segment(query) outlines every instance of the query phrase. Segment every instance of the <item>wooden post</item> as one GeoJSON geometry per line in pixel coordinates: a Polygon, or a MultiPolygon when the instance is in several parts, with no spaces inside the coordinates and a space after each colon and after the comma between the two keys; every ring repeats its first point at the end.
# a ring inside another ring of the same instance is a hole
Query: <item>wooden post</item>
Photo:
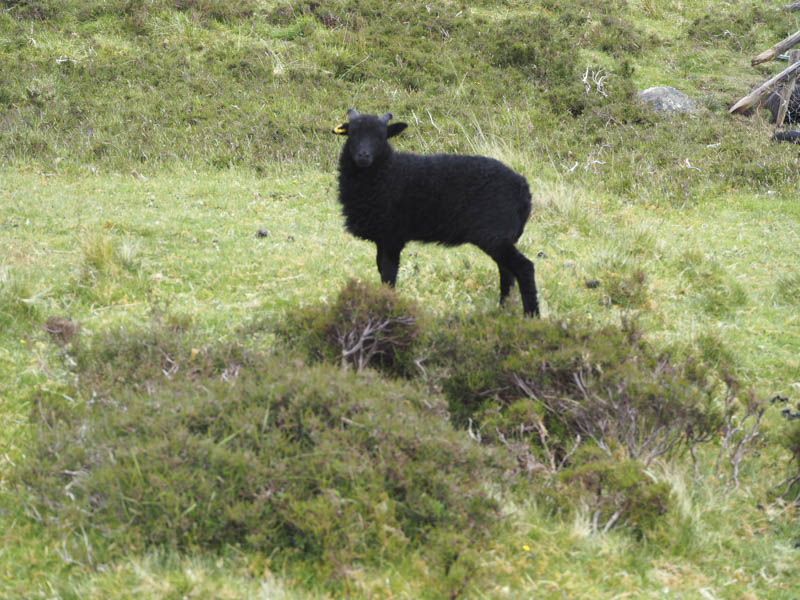
{"type": "MultiPolygon", "coordinates": [[[[797,75],[796,71],[788,80],[784,87],[781,96],[781,101],[779,111],[776,120],[776,128],[780,128],[784,121],[795,86],[797,75]]],[[[791,65],[799,61],[800,61],[800,50],[791,50],[789,54],[789,64],[791,65]]]]}
{"type": "Polygon", "coordinates": [[[751,65],[755,66],[755,65],[772,60],[781,53],[797,44],[800,40],[800,31],[798,31],[757,56],[751,60],[751,65]]]}
{"type": "Polygon", "coordinates": [[[729,111],[731,113],[743,112],[758,103],[761,99],[767,95],[779,84],[786,80],[794,74],[800,71],[800,62],[791,65],[770,79],[760,85],[747,96],[738,101],[729,111]]]}

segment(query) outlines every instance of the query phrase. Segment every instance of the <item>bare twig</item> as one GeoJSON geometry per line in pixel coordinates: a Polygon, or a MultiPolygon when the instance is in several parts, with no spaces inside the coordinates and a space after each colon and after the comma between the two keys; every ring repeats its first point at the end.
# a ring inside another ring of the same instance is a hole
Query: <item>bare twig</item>
{"type": "Polygon", "coordinates": [[[622,513],[621,509],[616,510],[607,522],[602,531],[602,533],[607,533],[611,526],[618,520],[622,513]]]}
{"type": "Polygon", "coordinates": [[[429,110],[426,111],[429,117],[430,121],[433,126],[437,131],[437,132],[441,134],[442,132],[440,128],[436,125],[431,114],[429,110]]]}
{"type": "Polygon", "coordinates": [[[354,323],[338,333],[338,342],[341,349],[341,359],[343,368],[349,363],[354,365],[358,371],[364,369],[376,355],[386,354],[389,349],[398,346],[399,339],[391,334],[392,328],[397,325],[412,325],[416,318],[409,316],[402,317],[382,318],[370,318],[363,324],[354,323]]]}
{"type": "Polygon", "coordinates": [[[480,429],[473,430],[473,422],[472,418],[468,418],[468,425],[467,434],[469,438],[478,443],[481,443],[482,439],[480,429]]]}
{"type": "Polygon", "coordinates": [[[534,400],[539,400],[538,396],[526,382],[517,373],[513,373],[512,378],[514,382],[520,389],[524,393],[529,397],[534,400]]]}
{"type": "Polygon", "coordinates": [[[725,399],[723,423],[723,437],[720,443],[720,448],[715,463],[714,472],[715,476],[719,477],[722,460],[726,458],[731,467],[731,475],[725,487],[737,488],[739,484],[738,479],[739,467],[746,454],[752,450],[753,443],[759,436],[759,428],[761,420],[765,411],[764,407],[751,402],[747,407],[745,414],[738,419],[732,409],[734,398],[733,391],[729,389],[725,399]]]}
{"type": "Polygon", "coordinates": [[[603,67],[601,67],[595,71],[591,71],[588,65],[582,77],[582,83],[584,84],[585,92],[587,95],[591,92],[593,85],[597,92],[599,94],[603,97],[608,97],[604,87],[604,82],[608,75],[603,67]]]}

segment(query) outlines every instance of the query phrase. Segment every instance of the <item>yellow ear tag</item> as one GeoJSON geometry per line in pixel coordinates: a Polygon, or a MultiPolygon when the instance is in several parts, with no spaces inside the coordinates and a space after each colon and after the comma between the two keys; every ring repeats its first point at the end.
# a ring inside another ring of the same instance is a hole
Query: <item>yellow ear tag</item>
{"type": "Polygon", "coordinates": [[[333,132],[336,134],[343,134],[347,132],[346,128],[341,125],[340,125],[333,129],[333,132]]]}

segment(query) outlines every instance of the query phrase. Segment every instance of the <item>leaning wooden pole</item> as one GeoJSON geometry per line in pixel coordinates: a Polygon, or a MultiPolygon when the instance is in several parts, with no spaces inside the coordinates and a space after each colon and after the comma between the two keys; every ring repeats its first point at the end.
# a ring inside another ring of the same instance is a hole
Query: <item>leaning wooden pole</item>
{"type": "Polygon", "coordinates": [[[800,62],[791,65],[776,75],[759,86],[748,95],[737,102],[734,106],[729,109],[729,113],[743,112],[755,105],[767,95],[778,85],[793,75],[800,71],[800,62]]]}
{"type": "Polygon", "coordinates": [[[791,48],[800,42],[800,31],[799,31],[779,42],[767,50],[755,57],[751,61],[751,65],[755,66],[755,65],[772,60],[781,53],[791,48]]]}
{"type": "MultiPolygon", "coordinates": [[[[790,76],[781,94],[781,101],[779,111],[776,120],[776,127],[779,128],[781,127],[785,118],[792,96],[796,83],[797,73],[790,76]]],[[[789,64],[791,65],[799,61],[800,61],[800,50],[791,50],[789,54],[789,64]]]]}

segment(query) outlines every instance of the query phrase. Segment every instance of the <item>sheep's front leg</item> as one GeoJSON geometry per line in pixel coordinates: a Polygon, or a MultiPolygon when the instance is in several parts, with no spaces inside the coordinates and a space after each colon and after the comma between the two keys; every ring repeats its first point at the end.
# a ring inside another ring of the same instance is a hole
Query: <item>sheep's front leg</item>
{"type": "Polygon", "coordinates": [[[393,287],[396,283],[397,273],[399,268],[400,254],[404,245],[386,244],[377,243],[377,264],[381,277],[382,283],[386,283],[393,287]]]}

